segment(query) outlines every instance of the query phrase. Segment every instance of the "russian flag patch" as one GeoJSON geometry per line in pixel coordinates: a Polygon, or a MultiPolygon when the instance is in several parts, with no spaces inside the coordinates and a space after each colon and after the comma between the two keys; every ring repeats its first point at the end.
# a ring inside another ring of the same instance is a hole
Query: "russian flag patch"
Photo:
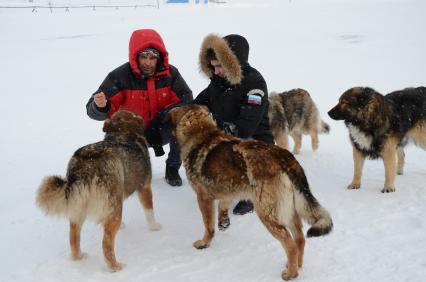
{"type": "Polygon", "coordinates": [[[248,95],[248,99],[247,103],[252,104],[261,105],[261,97],[257,95],[248,95]]]}

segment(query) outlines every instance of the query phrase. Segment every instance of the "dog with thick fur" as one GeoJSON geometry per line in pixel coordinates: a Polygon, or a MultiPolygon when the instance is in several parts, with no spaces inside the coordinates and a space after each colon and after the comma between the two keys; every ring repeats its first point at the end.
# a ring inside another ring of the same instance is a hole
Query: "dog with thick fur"
{"type": "Polygon", "coordinates": [[[80,236],[82,225],[87,217],[102,225],[104,230],[103,245],[104,258],[108,267],[111,271],[120,270],[124,265],[116,261],[114,245],[116,234],[120,227],[122,216],[123,201],[134,192],[137,191],[145,212],[146,219],[151,230],[159,230],[162,226],[154,220],[151,185],[152,171],[146,140],[144,136],[144,122],[142,118],[128,111],[118,111],[104,123],[103,130],[106,134],[103,141],[85,146],[76,151],[69,162],[66,177],[52,176],[46,177],[38,189],[36,202],[47,215],[56,215],[68,218],[70,223],[70,231],[69,236],[71,251],[71,259],[76,260],[82,259],[83,255],[80,249],[80,236]]]}
{"type": "Polygon", "coordinates": [[[297,88],[292,90],[280,93],[272,92],[269,98],[269,105],[268,114],[271,128],[275,141],[279,147],[289,150],[288,141],[288,136],[290,135],[294,141],[293,154],[299,154],[302,144],[302,134],[311,135],[311,145],[313,150],[316,151],[319,146],[319,142],[318,133],[328,133],[330,129],[328,124],[322,121],[318,110],[310,95],[306,90],[297,88]]]}
{"type": "Polygon", "coordinates": [[[366,158],[374,159],[383,158],[385,170],[385,182],[382,192],[395,192],[394,182],[396,173],[403,174],[405,159],[404,148],[411,139],[417,145],[426,150],[426,87],[410,88],[393,92],[384,96],[371,88],[365,87],[353,87],[342,94],[337,105],[328,112],[331,118],[337,120],[343,120],[348,129],[353,149],[354,173],[352,182],[348,185],[348,189],[359,189],[361,185],[361,179],[363,163],[366,158]]]}
{"type": "Polygon", "coordinates": [[[269,231],[283,246],[287,255],[288,261],[287,269],[283,271],[282,278],[286,280],[296,277],[303,262],[305,240],[302,228],[302,218],[313,226],[307,232],[307,237],[324,235],[332,231],[332,220],[328,212],[322,207],[311,193],[304,171],[292,154],[286,150],[277,146],[254,140],[245,141],[225,133],[218,128],[206,106],[190,105],[172,109],[168,114],[168,118],[181,149],[181,155],[189,182],[196,193],[205,228],[205,233],[202,239],[194,242],[194,247],[200,249],[209,247],[215,232],[214,200],[219,198],[219,222],[226,220],[228,207],[233,199],[249,199],[253,202],[257,215],[269,231]]]}

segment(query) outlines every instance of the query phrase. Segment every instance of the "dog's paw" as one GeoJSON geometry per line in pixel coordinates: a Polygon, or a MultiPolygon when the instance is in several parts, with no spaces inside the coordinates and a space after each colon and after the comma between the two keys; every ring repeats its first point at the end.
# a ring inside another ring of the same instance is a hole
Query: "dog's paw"
{"type": "Polygon", "coordinates": [[[194,242],[193,245],[196,249],[202,249],[207,248],[209,247],[209,243],[207,243],[203,240],[198,240],[194,242]]]}
{"type": "Polygon", "coordinates": [[[398,175],[403,175],[404,173],[403,169],[398,169],[397,172],[398,175]]]}
{"type": "Polygon", "coordinates": [[[218,223],[218,229],[221,231],[225,231],[230,225],[230,221],[229,217],[228,217],[221,219],[218,223]]]}
{"type": "Polygon", "coordinates": [[[348,185],[347,188],[348,189],[350,190],[355,189],[360,189],[360,187],[361,185],[356,183],[352,183],[348,185]]]}
{"type": "Polygon", "coordinates": [[[71,254],[70,258],[71,260],[76,261],[84,259],[88,257],[88,254],[83,252],[78,253],[80,254],[71,254]]]}
{"type": "Polygon", "coordinates": [[[297,271],[293,273],[290,273],[287,268],[286,270],[283,271],[281,275],[282,279],[286,281],[290,280],[297,277],[298,276],[298,272],[297,271]]]}
{"type": "Polygon", "coordinates": [[[116,272],[122,270],[126,265],[122,263],[118,263],[117,261],[117,263],[113,265],[109,265],[108,267],[108,271],[112,272],[116,272]]]}
{"type": "Polygon", "coordinates": [[[395,187],[385,187],[380,191],[383,193],[388,193],[395,192],[395,187]]]}
{"type": "Polygon", "coordinates": [[[153,231],[157,231],[162,229],[162,225],[160,223],[156,222],[153,222],[148,224],[149,225],[149,229],[153,231]]]}

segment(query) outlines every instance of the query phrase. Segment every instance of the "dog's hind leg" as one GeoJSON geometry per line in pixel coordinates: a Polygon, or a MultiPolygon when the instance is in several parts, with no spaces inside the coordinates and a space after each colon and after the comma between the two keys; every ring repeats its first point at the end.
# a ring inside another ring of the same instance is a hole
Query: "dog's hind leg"
{"type": "Polygon", "coordinates": [[[222,199],[219,201],[218,208],[218,229],[221,231],[225,231],[230,225],[230,221],[229,217],[228,212],[232,203],[232,198],[227,198],[229,199],[222,199]]]}
{"type": "Polygon", "coordinates": [[[104,258],[108,267],[112,271],[116,271],[121,270],[124,266],[124,264],[118,263],[116,259],[115,252],[115,238],[118,231],[120,227],[122,215],[122,200],[118,206],[114,207],[114,210],[109,217],[105,220],[104,224],[104,228],[103,247],[104,258]]]}
{"type": "Polygon", "coordinates": [[[291,232],[296,243],[298,251],[298,264],[299,268],[303,266],[304,251],[305,243],[305,239],[303,231],[303,225],[299,215],[295,214],[294,213],[293,220],[293,226],[290,227],[291,232]]]}
{"type": "Polygon", "coordinates": [[[286,227],[280,224],[277,219],[270,215],[265,213],[261,208],[257,208],[256,210],[259,217],[262,222],[268,230],[282,245],[287,255],[288,262],[287,265],[287,269],[282,272],[282,279],[289,280],[298,276],[299,261],[298,256],[298,249],[299,247],[292,237],[290,233],[286,228],[286,227]]]}
{"type": "Polygon", "coordinates": [[[160,230],[162,226],[161,225],[160,223],[156,222],[154,215],[153,208],[152,194],[151,185],[144,185],[138,192],[139,199],[144,209],[145,215],[148,225],[151,230],[160,230]]]}
{"type": "Polygon", "coordinates": [[[402,147],[398,147],[397,152],[397,174],[402,175],[404,171],[405,159],[405,155],[404,148],[402,147]]]}
{"type": "Polygon", "coordinates": [[[204,226],[205,226],[205,232],[203,238],[194,242],[193,246],[198,249],[201,249],[209,247],[210,243],[214,236],[215,229],[214,224],[215,219],[214,218],[214,199],[203,193],[198,190],[197,193],[197,199],[200,210],[202,214],[204,226]]]}
{"type": "Polygon", "coordinates": [[[81,230],[84,220],[80,222],[74,222],[70,220],[70,231],[69,236],[71,251],[71,259],[74,260],[79,260],[83,258],[84,258],[85,254],[81,252],[80,245],[80,238],[81,230]]]}

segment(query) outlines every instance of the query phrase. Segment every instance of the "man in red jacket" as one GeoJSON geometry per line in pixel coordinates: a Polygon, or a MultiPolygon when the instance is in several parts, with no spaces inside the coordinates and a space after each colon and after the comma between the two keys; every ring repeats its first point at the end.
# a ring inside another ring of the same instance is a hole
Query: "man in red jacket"
{"type": "Polygon", "coordinates": [[[142,116],[145,122],[145,128],[146,136],[150,146],[154,149],[156,157],[165,154],[161,146],[170,143],[170,151],[166,163],[165,180],[172,186],[182,186],[182,181],[178,172],[181,165],[180,152],[178,145],[168,126],[163,125],[161,121],[169,109],[179,103],[187,103],[193,99],[192,92],[180,74],[177,68],[169,64],[168,53],[161,37],[154,29],[141,29],[133,32],[129,42],[129,61],[109,73],[98,89],[91,97],[86,105],[88,117],[97,120],[104,120],[119,110],[127,110],[142,116]]]}

